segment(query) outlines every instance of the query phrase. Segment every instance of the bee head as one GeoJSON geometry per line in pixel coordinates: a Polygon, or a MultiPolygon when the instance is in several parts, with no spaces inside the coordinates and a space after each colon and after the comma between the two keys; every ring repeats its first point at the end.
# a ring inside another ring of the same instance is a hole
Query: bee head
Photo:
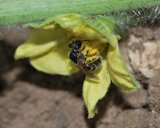
{"type": "Polygon", "coordinates": [[[82,44],[83,43],[79,40],[75,40],[77,41],[74,41],[68,45],[70,49],[71,48],[75,50],[79,50],[81,48],[82,44]]]}

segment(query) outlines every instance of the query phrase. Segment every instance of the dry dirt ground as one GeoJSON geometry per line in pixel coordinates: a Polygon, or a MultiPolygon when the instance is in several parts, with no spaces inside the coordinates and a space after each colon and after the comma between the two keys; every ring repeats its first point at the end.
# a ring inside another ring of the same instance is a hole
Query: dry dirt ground
{"type": "Polygon", "coordinates": [[[99,114],[94,119],[88,120],[81,94],[82,85],[84,78],[83,74],[79,73],[72,76],[66,77],[62,76],[45,74],[37,71],[29,65],[28,60],[20,60],[16,61],[13,57],[16,47],[25,40],[29,32],[29,30],[20,26],[16,27],[1,27],[0,30],[0,128],[160,128],[160,27],[146,28],[135,28],[130,30],[128,38],[124,41],[120,41],[120,49],[129,67],[141,84],[141,89],[135,93],[126,93],[120,90],[113,85],[112,84],[107,95],[99,104],[99,114]]]}

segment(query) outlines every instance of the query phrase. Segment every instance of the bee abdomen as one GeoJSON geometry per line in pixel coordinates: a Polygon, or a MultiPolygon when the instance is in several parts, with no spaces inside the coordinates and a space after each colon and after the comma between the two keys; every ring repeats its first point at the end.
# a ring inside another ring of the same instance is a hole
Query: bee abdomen
{"type": "Polygon", "coordinates": [[[101,58],[98,58],[98,59],[91,63],[85,66],[86,69],[90,71],[93,71],[100,67],[102,62],[101,63],[101,58]]]}

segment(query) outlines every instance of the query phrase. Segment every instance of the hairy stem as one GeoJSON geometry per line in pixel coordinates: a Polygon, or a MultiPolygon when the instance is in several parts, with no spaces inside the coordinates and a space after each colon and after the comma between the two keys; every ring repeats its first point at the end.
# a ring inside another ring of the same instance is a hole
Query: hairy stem
{"type": "Polygon", "coordinates": [[[43,20],[49,17],[54,17],[55,15],[69,13],[78,13],[82,15],[89,15],[94,14],[92,15],[99,14],[104,14],[112,12],[115,12],[137,8],[149,7],[157,5],[160,5],[160,0],[0,0],[0,24],[4,25],[5,24],[29,23],[43,20]]]}

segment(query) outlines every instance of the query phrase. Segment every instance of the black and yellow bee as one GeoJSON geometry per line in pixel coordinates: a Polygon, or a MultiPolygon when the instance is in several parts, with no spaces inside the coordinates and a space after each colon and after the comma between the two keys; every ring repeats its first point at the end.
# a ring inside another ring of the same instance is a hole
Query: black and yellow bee
{"type": "Polygon", "coordinates": [[[74,64],[76,64],[79,69],[87,75],[93,75],[92,72],[101,67],[101,65],[102,61],[98,51],[96,47],[96,46],[91,45],[93,46],[91,47],[87,41],[83,41],[83,42],[79,40],[75,40],[77,41],[73,41],[69,44],[69,48],[71,48],[71,51],[69,55],[70,58],[74,64]]]}

